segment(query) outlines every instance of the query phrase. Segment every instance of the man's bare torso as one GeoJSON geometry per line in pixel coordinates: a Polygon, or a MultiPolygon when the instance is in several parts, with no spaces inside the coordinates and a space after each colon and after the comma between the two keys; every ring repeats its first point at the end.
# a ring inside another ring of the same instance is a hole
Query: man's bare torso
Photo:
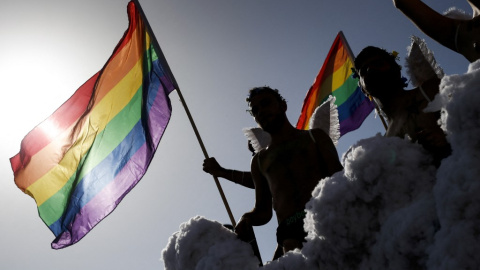
{"type": "Polygon", "coordinates": [[[260,153],[260,169],[267,180],[273,199],[273,207],[276,212],[277,218],[279,222],[292,215],[296,212],[304,209],[306,203],[310,200],[312,192],[320,180],[328,175],[328,171],[319,151],[308,131],[301,131],[296,133],[294,138],[284,143],[271,146],[267,149],[260,153]]]}

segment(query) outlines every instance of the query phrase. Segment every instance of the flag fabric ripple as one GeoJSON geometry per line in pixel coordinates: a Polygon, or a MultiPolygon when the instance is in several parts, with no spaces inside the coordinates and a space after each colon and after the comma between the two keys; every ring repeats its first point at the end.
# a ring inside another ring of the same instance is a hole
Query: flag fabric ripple
{"type": "Polygon", "coordinates": [[[56,236],[51,248],[60,249],[76,243],[104,218],[113,211],[120,202],[145,174],[171,116],[171,106],[168,94],[178,88],[174,78],[137,1],[131,1],[128,5],[129,26],[104,67],[79,88],[68,100],[49,117],[27,134],[21,143],[20,152],[10,159],[16,185],[24,192],[34,198],[38,208],[39,216],[56,236]]]}
{"type": "Polygon", "coordinates": [[[366,98],[358,85],[358,79],[351,77],[353,73],[351,69],[354,65],[354,57],[342,32],[340,31],[335,39],[322,67],[313,84],[305,97],[301,113],[296,126],[299,129],[309,129],[309,121],[315,109],[325,101],[332,95],[336,98],[335,104],[338,109],[338,115],[340,126],[340,136],[358,128],[374,108],[373,102],[366,98]]]}

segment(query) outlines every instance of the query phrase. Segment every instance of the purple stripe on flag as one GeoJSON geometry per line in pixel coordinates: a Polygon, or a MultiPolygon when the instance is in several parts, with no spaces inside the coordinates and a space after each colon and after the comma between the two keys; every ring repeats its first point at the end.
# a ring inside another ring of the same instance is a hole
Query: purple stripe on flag
{"type": "MultiPolygon", "coordinates": [[[[162,136],[171,116],[171,112],[172,110],[170,100],[168,96],[174,89],[173,85],[164,77],[159,78],[155,76],[154,75],[153,80],[149,82],[149,88],[154,88],[156,91],[151,91],[154,89],[149,89],[149,93],[156,93],[156,94],[152,103],[150,103],[152,97],[148,96],[148,104],[152,106],[149,108],[148,117],[150,132],[152,137],[152,141],[155,142],[155,147],[156,147],[162,136]]],[[[158,65],[158,60],[153,63],[158,65]]]]}
{"type": "Polygon", "coordinates": [[[364,99],[362,103],[360,105],[350,117],[340,122],[340,132],[341,136],[360,127],[363,122],[365,119],[371,112],[374,108],[374,104],[368,99],[364,99]]]}
{"type": "Polygon", "coordinates": [[[138,164],[148,164],[148,160],[152,158],[153,154],[151,151],[148,155],[146,144],[144,144],[132,157],[124,167],[110,183],[106,186],[92,199],[86,204],[74,218],[74,223],[69,225],[70,228],[62,233],[52,244],[52,248],[59,249],[74,244],[80,240],[95,226],[104,218],[113,211],[123,198],[139,181],[144,173],[138,170],[138,164]],[[139,172],[136,174],[132,174],[132,172],[139,172]]]}

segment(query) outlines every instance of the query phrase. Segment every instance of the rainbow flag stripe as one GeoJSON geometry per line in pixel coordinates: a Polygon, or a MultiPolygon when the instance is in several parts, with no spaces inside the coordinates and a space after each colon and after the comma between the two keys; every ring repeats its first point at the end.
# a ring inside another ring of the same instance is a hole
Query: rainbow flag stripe
{"type": "Polygon", "coordinates": [[[133,1],[128,4],[129,27],[104,67],[84,84],[59,108],[49,117],[27,134],[22,141],[20,152],[10,159],[16,184],[22,191],[34,198],[38,207],[39,216],[56,236],[51,248],[59,249],[76,243],[104,218],[113,211],[123,198],[142,178],[148,167],[171,116],[171,106],[168,94],[178,87],[174,78],[137,1],[133,1]]]}
{"type": "Polygon", "coordinates": [[[309,121],[315,109],[320,105],[331,95],[336,97],[335,105],[337,105],[339,118],[341,136],[359,127],[374,108],[373,102],[366,98],[358,85],[358,79],[352,77],[352,70],[354,59],[353,54],[350,49],[342,32],[339,32],[316,79],[305,97],[301,113],[297,123],[297,129],[309,129],[309,121]]]}

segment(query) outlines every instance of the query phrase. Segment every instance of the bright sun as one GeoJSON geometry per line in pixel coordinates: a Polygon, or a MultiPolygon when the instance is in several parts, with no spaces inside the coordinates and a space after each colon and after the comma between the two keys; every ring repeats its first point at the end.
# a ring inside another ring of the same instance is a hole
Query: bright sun
{"type": "Polygon", "coordinates": [[[20,142],[27,133],[53,113],[58,108],[92,75],[99,70],[98,66],[90,68],[91,75],[85,72],[86,68],[82,68],[79,72],[64,54],[45,48],[36,47],[32,50],[25,49],[23,54],[11,54],[7,56],[3,55],[0,70],[3,82],[3,103],[0,108],[3,119],[4,132],[1,132],[2,141],[10,143],[2,145],[2,152],[12,156],[20,150],[20,142]]]}

